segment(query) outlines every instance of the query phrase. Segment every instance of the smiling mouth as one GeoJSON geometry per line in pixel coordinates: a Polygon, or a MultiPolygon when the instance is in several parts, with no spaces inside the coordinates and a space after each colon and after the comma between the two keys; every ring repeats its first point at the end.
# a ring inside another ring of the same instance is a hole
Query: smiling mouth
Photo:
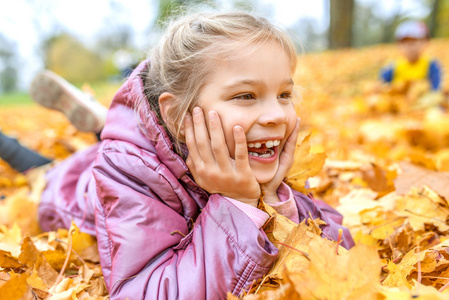
{"type": "Polygon", "coordinates": [[[262,142],[248,143],[248,154],[251,156],[265,158],[269,158],[276,154],[273,148],[279,145],[280,144],[280,140],[267,140],[269,141],[262,142]]]}

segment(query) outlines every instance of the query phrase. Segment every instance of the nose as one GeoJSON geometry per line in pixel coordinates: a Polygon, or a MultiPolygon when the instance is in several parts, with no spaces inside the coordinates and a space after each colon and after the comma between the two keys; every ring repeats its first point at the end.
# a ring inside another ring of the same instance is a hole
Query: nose
{"type": "Polygon", "coordinates": [[[292,104],[284,104],[279,102],[277,98],[273,100],[264,102],[261,108],[262,110],[259,118],[259,122],[264,125],[270,126],[275,125],[279,125],[287,123],[288,118],[287,111],[289,109],[293,109],[289,106],[292,104]]]}

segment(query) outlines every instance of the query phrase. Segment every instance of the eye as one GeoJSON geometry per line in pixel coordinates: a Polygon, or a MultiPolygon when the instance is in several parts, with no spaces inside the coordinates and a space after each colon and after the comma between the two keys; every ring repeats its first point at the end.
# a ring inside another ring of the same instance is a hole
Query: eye
{"type": "Polygon", "coordinates": [[[238,95],[233,98],[233,99],[242,100],[251,100],[255,99],[254,95],[250,94],[240,94],[242,95],[238,95]]]}
{"type": "Polygon", "coordinates": [[[286,100],[290,101],[292,98],[292,93],[290,92],[284,92],[286,93],[281,93],[279,96],[280,99],[286,100]]]}

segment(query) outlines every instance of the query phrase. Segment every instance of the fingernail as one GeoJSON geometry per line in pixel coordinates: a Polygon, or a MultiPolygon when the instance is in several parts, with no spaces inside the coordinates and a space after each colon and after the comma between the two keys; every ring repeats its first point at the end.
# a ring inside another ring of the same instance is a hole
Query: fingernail
{"type": "Polygon", "coordinates": [[[194,115],[199,115],[201,112],[201,108],[197,107],[194,107],[193,112],[194,115]]]}
{"type": "Polygon", "coordinates": [[[240,126],[238,125],[234,127],[234,132],[239,133],[243,132],[243,128],[240,126]]]}
{"type": "Polygon", "coordinates": [[[216,117],[216,112],[214,111],[210,111],[209,114],[209,118],[210,120],[214,120],[216,117]]]}

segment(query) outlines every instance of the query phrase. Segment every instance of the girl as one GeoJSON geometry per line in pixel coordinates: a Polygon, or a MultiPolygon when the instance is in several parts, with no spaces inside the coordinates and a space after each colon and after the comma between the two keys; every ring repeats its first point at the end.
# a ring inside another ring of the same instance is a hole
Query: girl
{"type": "MultiPolygon", "coordinates": [[[[100,145],[75,155],[51,170],[40,208],[40,219],[43,229],[50,230],[60,226],[68,227],[72,217],[81,229],[97,237],[103,273],[111,299],[224,299],[228,291],[237,296],[255,280],[263,276],[275,261],[278,251],[261,228],[269,216],[256,207],[260,198],[295,222],[299,222],[311,215],[328,223],[322,229],[329,237],[337,238],[342,216],[322,202],[315,202],[281,182],[292,163],[299,126],[292,101],[293,87],[292,74],[296,66],[296,56],[292,42],[286,34],[263,19],[245,13],[193,14],[180,19],[169,26],[161,42],[135,70],[113,99],[101,137],[100,145]],[[94,165],[84,159],[99,151],[94,165]]],[[[350,248],[354,243],[345,228],[343,246],[350,248]]]]}

